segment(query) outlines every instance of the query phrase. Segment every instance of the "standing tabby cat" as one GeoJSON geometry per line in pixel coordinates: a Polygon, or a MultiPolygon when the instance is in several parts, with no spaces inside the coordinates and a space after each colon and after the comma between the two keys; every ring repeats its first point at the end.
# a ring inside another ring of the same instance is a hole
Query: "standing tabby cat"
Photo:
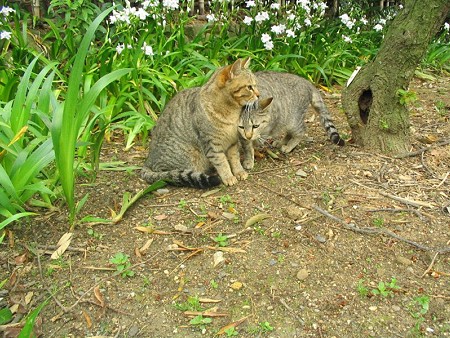
{"type": "Polygon", "coordinates": [[[243,107],[256,101],[259,95],[256,86],[256,80],[253,74],[248,68],[250,59],[238,59],[234,64],[218,69],[204,86],[184,90],[175,95],[168,103],[152,131],[148,155],[141,173],[142,178],[151,183],[160,180],[165,180],[174,185],[207,188],[223,183],[228,186],[235,184],[239,180],[246,179],[248,175],[240,163],[237,124],[243,107]]]}
{"type": "Polygon", "coordinates": [[[308,81],[296,75],[271,71],[254,72],[257,80],[257,84],[262,96],[266,98],[244,107],[239,120],[238,128],[240,135],[244,158],[242,166],[246,169],[252,169],[254,164],[254,156],[253,141],[260,138],[264,139],[271,137],[276,138],[283,135],[283,139],[274,141],[274,146],[280,147],[282,152],[289,153],[300,143],[305,130],[305,114],[310,104],[319,114],[321,123],[327,132],[332,142],[341,146],[345,143],[340,137],[336,128],[318,90],[308,81]]]}

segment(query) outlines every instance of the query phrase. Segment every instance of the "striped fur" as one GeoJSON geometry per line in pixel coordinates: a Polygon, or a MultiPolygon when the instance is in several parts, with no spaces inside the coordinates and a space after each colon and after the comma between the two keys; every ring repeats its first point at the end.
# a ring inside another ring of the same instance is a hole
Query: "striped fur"
{"type": "Polygon", "coordinates": [[[253,168],[254,160],[253,140],[272,138],[276,139],[274,145],[280,148],[282,152],[289,153],[300,143],[305,131],[305,115],[310,104],[319,115],[321,123],[333,143],[343,146],[345,142],[340,136],[323,101],[319,91],[308,81],[294,74],[267,71],[255,72],[258,87],[262,98],[253,104],[244,107],[239,120],[238,129],[244,154],[243,166],[246,170],[253,168]],[[284,136],[281,140],[277,140],[280,136],[284,136]]]}
{"type": "Polygon", "coordinates": [[[152,131],[148,155],[140,176],[150,184],[161,179],[173,185],[200,188],[209,188],[222,183],[229,186],[235,184],[238,180],[245,179],[248,175],[241,165],[239,157],[237,123],[243,106],[253,103],[259,95],[253,73],[248,69],[249,59],[243,60],[239,59],[234,64],[218,69],[204,86],[184,90],[178,93],[169,101],[152,131]]]}

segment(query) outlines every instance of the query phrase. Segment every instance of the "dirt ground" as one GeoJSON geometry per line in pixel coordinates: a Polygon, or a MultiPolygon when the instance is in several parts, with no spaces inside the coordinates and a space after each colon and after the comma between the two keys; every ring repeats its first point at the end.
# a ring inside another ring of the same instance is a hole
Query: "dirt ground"
{"type": "MultiPolygon", "coordinates": [[[[342,148],[331,144],[313,114],[308,114],[308,139],[289,156],[279,155],[275,159],[263,150],[249,179],[232,187],[203,191],[185,188],[165,187],[156,194],[148,194],[137,201],[118,224],[98,224],[80,223],[75,227],[69,248],[60,258],[52,260],[50,256],[61,236],[69,230],[65,208],[45,212],[26,223],[10,227],[0,251],[0,281],[7,280],[0,293],[0,309],[11,305],[16,309],[15,322],[48,299],[35,325],[35,331],[43,337],[230,337],[450,337],[450,145],[440,144],[450,136],[450,78],[439,78],[433,81],[414,80],[411,87],[417,94],[418,100],[411,109],[413,151],[422,150],[417,155],[400,159],[367,152],[350,144],[342,148]],[[129,266],[122,275],[117,272],[118,266],[109,260],[123,253],[129,266]]],[[[113,171],[103,170],[92,184],[87,177],[81,177],[76,191],[79,199],[88,192],[90,197],[78,216],[111,217],[111,210],[119,212],[124,192],[134,194],[147,186],[139,178],[139,170],[113,171]]],[[[118,141],[104,146],[102,162],[123,160],[130,166],[141,166],[146,155],[146,148],[137,146],[127,153],[122,142],[118,141]]],[[[324,96],[342,134],[348,133],[338,91],[324,96]]],[[[18,327],[1,328],[14,334],[18,327]]]]}

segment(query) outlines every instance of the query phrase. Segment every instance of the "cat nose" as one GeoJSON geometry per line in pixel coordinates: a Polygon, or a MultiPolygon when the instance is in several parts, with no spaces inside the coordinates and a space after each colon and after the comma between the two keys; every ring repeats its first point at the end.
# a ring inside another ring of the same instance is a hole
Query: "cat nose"
{"type": "Polygon", "coordinates": [[[253,133],[250,131],[246,131],[245,133],[245,137],[249,140],[251,140],[252,136],[253,133]]]}

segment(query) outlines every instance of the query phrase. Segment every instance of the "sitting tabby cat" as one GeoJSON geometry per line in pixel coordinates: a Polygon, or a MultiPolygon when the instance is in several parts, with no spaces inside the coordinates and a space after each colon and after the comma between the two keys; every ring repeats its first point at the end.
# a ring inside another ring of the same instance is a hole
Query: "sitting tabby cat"
{"type": "Polygon", "coordinates": [[[222,182],[229,187],[239,180],[246,179],[248,175],[240,163],[237,125],[241,111],[244,106],[257,100],[259,94],[256,88],[256,80],[253,74],[248,68],[250,59],[238,59],[234,64],[218,69],[203,86],[184,90],[176,94],[168,103],[152,131],[148,157],[145,162],[141,174],[142,178],[151,183],[160,180],[165,180],[174,185],[206,188],[218,185],[222,182]]]}
{"type": "Polygon", "coordinates": [[[305,130],[305,114],[310,103],[319,114],[321,123],[327,132],[332,142],[341,146],[345,143],[340,137],[336,128],[318,90],[308,81],[303,78],[293,74],[270,71],[255,72],[257,84],[262,96],[266,98],[244,107],[240,117],[238,127],[243,153],[243,167],[248,170],[254,167],[254,156],[253,141],[262,138],[276,138],[283,135],[283,139],[274,141],[274,146],[279,147],[283,153],[290,153],[300,142],[305,130]]]}

